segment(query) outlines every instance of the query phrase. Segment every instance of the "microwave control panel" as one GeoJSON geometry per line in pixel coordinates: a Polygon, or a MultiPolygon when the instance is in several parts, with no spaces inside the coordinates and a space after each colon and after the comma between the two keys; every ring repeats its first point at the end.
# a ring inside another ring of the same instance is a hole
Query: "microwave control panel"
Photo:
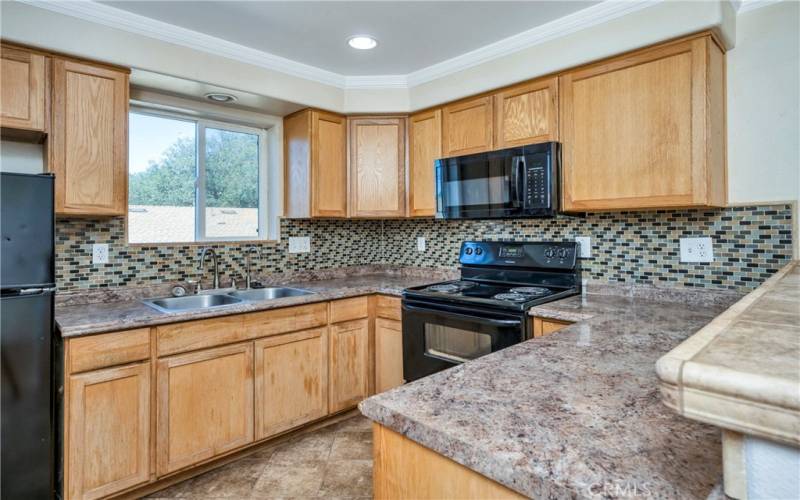
{"type": "Polygon", "coordinates": [[[526,196],[525,203],[527,208],[538,208],[550,206],[550,201],[552,177],[546,155],[535,155],[535,159],[527,165],[525,181],[526,186],[525,195],[526,196]]]}

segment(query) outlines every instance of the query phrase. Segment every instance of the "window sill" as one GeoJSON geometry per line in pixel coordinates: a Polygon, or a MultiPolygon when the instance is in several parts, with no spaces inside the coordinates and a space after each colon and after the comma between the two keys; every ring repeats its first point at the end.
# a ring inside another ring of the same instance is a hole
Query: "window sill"
{"type": "Polygon", "coordinates": [[[125,243],[129,247],[145,247],[168,246],[220,246],[243,245],[276,244],[281,240],[271,239],[266,239],[264,240],[215,240],[203,241],[181,242],[152,242],[154,243],[129,242],[125,243]]]}

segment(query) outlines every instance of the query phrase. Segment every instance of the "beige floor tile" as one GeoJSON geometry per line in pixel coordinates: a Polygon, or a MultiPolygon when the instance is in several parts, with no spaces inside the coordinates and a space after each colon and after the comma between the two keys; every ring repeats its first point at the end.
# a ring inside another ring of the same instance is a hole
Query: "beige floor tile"
{"type": "Polygon", "coordinates": [[[289,464],[285,465],[269,464],[262,473],[252,492],[252,497],[268,499],[285,498],[312,498],[317,496],[322,485],[325,463],[317,464],[289,464]]]}
{"type": "Polygon", "coordinates": [[[326,466],[324,479],[319,493],[326,498],[372,497],[372,460],[340,460],[329,462],[326,466]]]}
{"type": "Polygon", "coordinates": [[[340,432],[335,435],[330,454],[330,462],[343,459],[348,460],[371,460],[373,452],[372,449],[372,432],[340,432]]]}

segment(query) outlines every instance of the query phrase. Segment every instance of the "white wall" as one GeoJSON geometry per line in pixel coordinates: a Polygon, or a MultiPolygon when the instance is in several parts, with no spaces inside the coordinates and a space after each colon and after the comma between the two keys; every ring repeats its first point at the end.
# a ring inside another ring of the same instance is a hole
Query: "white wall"
{"type": "Polygon", "coordinates": [[[0,172],[11,172],[35,174],[43,173],[45,164],[44,157],[44,149],[42,145],[19,142],[4,139],[0,141],[0,172]]]}
{"type": "Polygon", "coordinates": [[[786,1],[740,14],[737,19],[736,46],[727,53],[727,96],[729,203],[738,205],[754,203],[795,201],[794,251],[796,259],[800,254],[797,225],[800,214],[798,210],[800,195],[800,2],[786,1]]]}

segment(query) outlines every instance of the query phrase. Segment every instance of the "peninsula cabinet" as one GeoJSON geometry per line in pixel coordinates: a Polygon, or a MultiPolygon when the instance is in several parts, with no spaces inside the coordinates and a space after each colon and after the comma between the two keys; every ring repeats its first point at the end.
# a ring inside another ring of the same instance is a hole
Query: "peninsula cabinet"
{"type": "Polygon", "coordinates": [[[0,45],[0,73],[2,77],[0,84],[0,126],[4,135],[17,136],[24,132],[33,132],[36,137],[40,137],[47,129],[48,65],[49,59],[44,55],[27,50],[6,45],[0,45]]]}
{"type": "Polygon", "coordinates": [[[157,437],[156,441],[158,474],[163,475],[200,462],[250,443],[254,440],[253,371],[253,341],[171,356],[157,360],[157,437]]]}
{"type": "Polygon", "coordinates": [[[284,145],[285,185],[284,208],[285,216],[291,218],[330,217],[347,217],[347,175],[346,142],[347,134],[346,117],[318,110],[305,109],[284,118],[284,145]]]}
{"type": "Polygon", "coordinates": [[[359,117],[349,119],[349,147],[350,159],[349,164],[350,192],[349,215],[353,217],[402,217],[406,214],[405,199],[406,164],[405,131],[405,117],[359,117]]]}
{"type": "Polygon", "coordinates": [[[255,342],[255,428],[256,440],[264,439],[327,415],[328,403],[328,342],[327,327],[264,338],[255,342]]]}
{"type": "Polygon", "coordinates": [[[535,143],[554,141],[558,141],[558,77],[551,77],[522,84],[507,88],[495,94],[495,134],[494,149],[501,149],[535,143]]]}
{"type": "Polygon", "coordinates": [[[443,156],[449,157],[489,151],[493,149],[493,96],[485,96],[461,101],[444,106],[442,110],[442,134],[443,156]]]}
{"type": "Polygon", "coordinates": [[[408,194],[408,216],[413,217],[435,216],[436,208],[435,177],[435,161],[441,157],[441,139],[442,135],[441,124],[442,109],[437,109],[412,115],[409,119],[409,129],[408,133],[409,149],[408,194]]]}
{"type": "Polygon", "coordinates": [[[129,71],[54,57],[52,85],[52,125],[48,140],[49,169],[56,175],[55,195],[56,213],[65,215],[98,216],[126,215],[127,211],[127,148],[129,71]]]}
{"type": "Polygon", "coordinates": [[[86,372],[69,376],[67,385],[68,411],[64,418],[68,424],[64,446],[67,453],[64,466],[64,492],[67,499],[90,499],[101,498],[148,481],[150,477],[150,416],[151,366],[149,362],[86,372]]]}
{"type": "Polygon", "coordinates": [[[710,34],[704,34],[615,57],[565,73],[560,79],[560,134],[562,143],[563,207],[566,211],[587,211],[684,207],[724,206],[726,202],[725,113],[724,53],[710,34]]]}

